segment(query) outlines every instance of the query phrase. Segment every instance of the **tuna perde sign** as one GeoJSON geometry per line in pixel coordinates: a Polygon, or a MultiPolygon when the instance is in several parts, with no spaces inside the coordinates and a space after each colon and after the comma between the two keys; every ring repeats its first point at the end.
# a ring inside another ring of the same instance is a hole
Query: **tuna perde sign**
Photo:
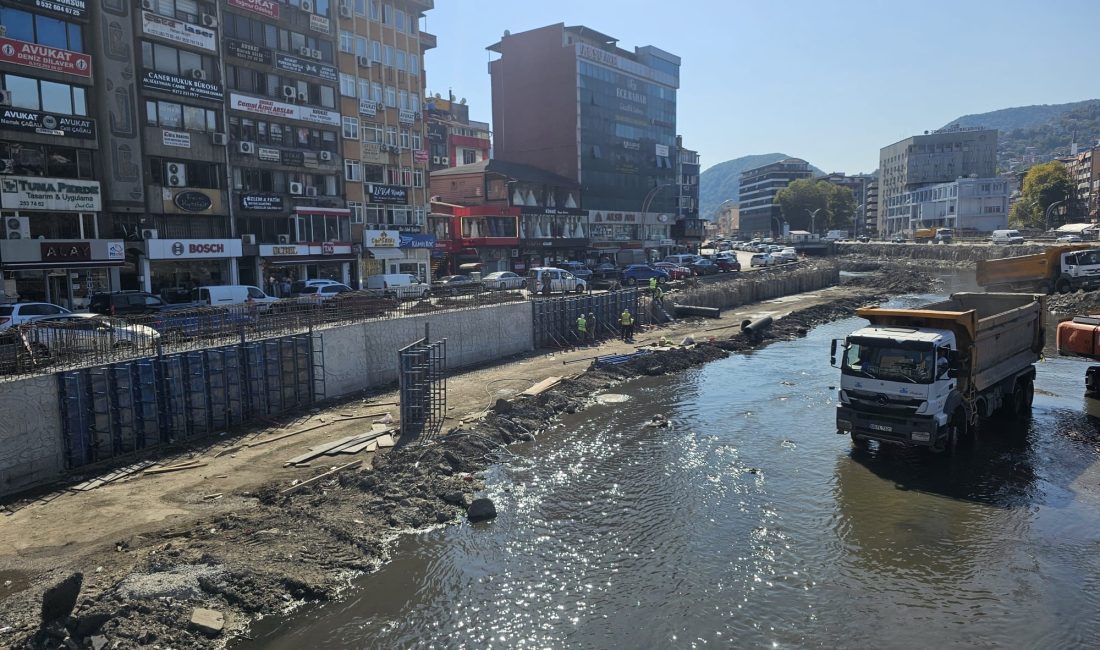
{"type": "Polygon", "coordinates": [[[102,210],[100,184],[96,181],[87,181],[83,180],[12,176],[0,178],[0,204],[4,209],[19,210],[61,211],[82,212],[97,212],[102,210]]]}

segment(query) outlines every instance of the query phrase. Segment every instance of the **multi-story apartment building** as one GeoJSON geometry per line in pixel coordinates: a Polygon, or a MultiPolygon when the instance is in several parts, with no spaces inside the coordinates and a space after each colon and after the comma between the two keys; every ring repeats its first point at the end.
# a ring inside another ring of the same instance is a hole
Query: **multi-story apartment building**
{"type": "Polygon", "coordinates": [[[670,228],[676,217],[679,185],[676,157],[676,96],[679,85],[680,58],[650,45],[629,51],[617,46],[617,39],[586,27],[558,24],[506,36],[487,49],[501,56],[489,62],[493,97],[494,152],[500,159],[532,165],[583,184],[591,228],[591,246],[609,255],[620,249],[651,249],[653,256],[674,246],[670,228]]]}
{"type": "Polygon", "coordinates": [[[1082,221],[1095,220],[1098,215],[1098,192],[1100,192],[1100,146],[1084,149],[1065,164],[1073,187],[1072,205],[1070,212],[1082,221]]]}
{"type": "Polygon", "coordinates": [[[431,172],[458,166],[478,163],[491,158],[491,136],[489,123],[469,119],[469,108],[464,98],[456,102],[452,94],[445,100],[439,93],[427,99],[425,115],[427,137],[429,148],[431,172]]]}
{"type": "Polygon", "coordinates": [[[699,215],[699,194],[700,158],[698,152],[684,148],[682,136],[677,135],[677,154],[676,159],[678,182],[678,189],[676,218],[670,230],[670,235],[677,245],[685,248],[696,249],[705,235],[704,224],[699,215]]]}
{"type": "Polygon", "coordinates": [[[981,232],[989,232],[1007,227],[1009,195],[1009,185],[1002,177],[986,178],[960,178],[952,182],[928,186],[887,199],[885,208],[887,232],[896,233],[921,228],[942,227],[981,232]]]}
{"type": "MultiPolygon", "coordinates": [[[[991,178],[996,175],[997,130],[978,127],[951,127],[907,138],[880,150],[878,228],[881,235],[894,234],[887,227],[886,210],[892,199],[921,188],[950,182],[963,177],[991,178]]],[[[898,226],[904,222],[896,219],[890,222],[898,226]]]]}
{"type": "Polygon", "coordinates": [[[878,232],[878,226],[879,183],[877,176],[866,186],[866,201],[863,213],[864,219],[864,225],[863,234],[872,237],[878,232]]]}
{"type": "Polygon", "coordinates": [[[436,36],[420,30],[420,18],[434,6],[433,0],[341,0],[337,3],[339,90],[342,117],[343,175],[356,238],[364,247],[364,275],[383,273],[410,273],[428,279],[434,239],[423,234],[429,203],[428,183],[429,149],[425,127],[425,95],[424,52],[436,46],[436,36]]]}
{"type": "Polygon", "coordinates": [[[778,236],[783,234],[783,216],[780,208],[774,201],[776,194],[795,180],[813,177],[813,172],[809,164],[804,160],[796,158],[788,158],[777,162],[741,172],[739,184],[739,231],[742,235],[751,236],[769,233],[778,236]]]}
{"type": "Polygon", "coordinates": [[[101,150],[100,137],[104,129],[124,131],[132,141],[140,138],[140,124],[134,112],[134,85],[119,78],[113,58],[126,43],[112,40],[93,19],[93,10],[82,2],[60,3],[10,3],[0,6],[0,23],[6,28],[0,40],[0,215],[3,223],[0,258],[5,294],[72,305],[81,302],[91,290],[117,288],[125,254],[122,240],[112,228],[112,211],[141,213],[143,206],[140,150],[101,150]],[[122,174],[126,189],[106,195],[103,184],[109,177],[122,174]],[[96,92],[95,86],[119,80],[114,93],[96,92]]]}
{"type": "MultiPolygon", "coordinates": [[[[820,179],[835,185],[849,189],[852,193],[856,204],[856,212],[853,216],[851,224],[844,229],[849,230],[854,237],[864,234],[866,229],[865,219],[869,188],[874,182],[876,177],[872,174],[860,174],[848,175],[837,172],[826,175],[820,179]]],[[[876,232],[875,228],[870,232],[876,232]]]]}

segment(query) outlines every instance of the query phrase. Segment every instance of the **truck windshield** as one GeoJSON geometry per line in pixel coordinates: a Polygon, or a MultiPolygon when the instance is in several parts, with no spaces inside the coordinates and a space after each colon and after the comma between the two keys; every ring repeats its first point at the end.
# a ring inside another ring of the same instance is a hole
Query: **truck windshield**
{"type": "Polygon", "coordinates": [[[912,343],[886,339],[858,338],[850,338],[843,359],[842,372],[846,374],[885,380],[915,383],[932,383],[934,374],[935,360],[932,345],[925,343],[912,343]]]}

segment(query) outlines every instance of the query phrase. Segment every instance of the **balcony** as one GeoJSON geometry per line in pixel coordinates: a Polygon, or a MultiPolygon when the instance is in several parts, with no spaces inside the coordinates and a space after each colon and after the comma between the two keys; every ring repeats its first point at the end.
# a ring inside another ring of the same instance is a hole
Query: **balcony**
{"type": "Polygon", "coordinates": [[[408,0],[408,4],[410,8],[417,9],[420,11],[426,11],[434,9],[434,0],[408,0]]]}
{"type": "Polygon", "coordinates": [[[419,31],[419,39],[422,49],[425,50],[433,49],[437,47],[437,37],[430,33],[423,31],[419,31]]]}

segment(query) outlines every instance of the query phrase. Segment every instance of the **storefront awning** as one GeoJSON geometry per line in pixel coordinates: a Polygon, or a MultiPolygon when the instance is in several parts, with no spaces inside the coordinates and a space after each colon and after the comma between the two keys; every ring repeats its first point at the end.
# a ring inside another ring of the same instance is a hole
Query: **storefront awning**
{"type": "Polygon", "coordinates": [[[353,255],[314,255],[312,256],[299,256],[275,257],[265,258],[268,265],[277,266],[284,266],[306,264],[355,262],[358,258],[353,255]]]}
{"type": "Polygon", "coordinates": [[[404,259],[405,255],[400,248],[368,248],[369,251],[374,259],[404,259]]]}

